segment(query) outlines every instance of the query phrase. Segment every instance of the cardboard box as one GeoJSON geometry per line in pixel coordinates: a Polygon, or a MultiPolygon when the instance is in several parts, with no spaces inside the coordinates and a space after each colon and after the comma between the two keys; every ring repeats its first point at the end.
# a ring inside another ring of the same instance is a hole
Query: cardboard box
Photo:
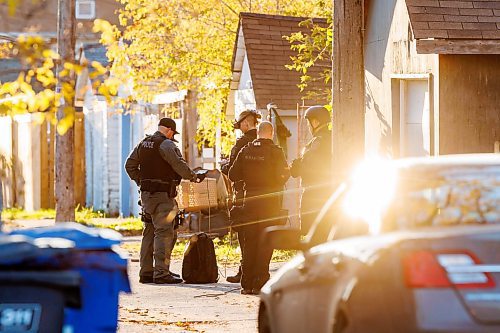
{"type": "Polygon", "coordinates": [[[190,212],[202,210],[210,208],[216,208],[219,204],[217,187],[217,183],[216,179],[210,178],[206,178],[200,183],[194,183],[187,180],[182,180],[178,188],[178,194],[176,198],[179,208],[183,209],[187,212],[190,212]]]}

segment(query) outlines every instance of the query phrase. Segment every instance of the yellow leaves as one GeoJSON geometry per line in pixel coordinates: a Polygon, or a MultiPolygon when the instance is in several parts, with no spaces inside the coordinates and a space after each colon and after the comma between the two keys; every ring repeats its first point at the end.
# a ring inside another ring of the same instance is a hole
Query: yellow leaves
{"type": "Polygon", "coordinates": [[[94,61],[91,64],[91,66],[96,70],[92,72],[88,76],[92,79],[98,78],[96,77],[106,74],[108,70],[98,62],[94,61]]]}
{"type": "Polygon", "coordinates": [[[113,96],[117,96],[119,88],[122,83],[123,82],[119,79],[115,77],[111,77],[106,79],[103,83],[99,85],[98,90],[99,94],[103,95],[106,99],[108,103],[110,103],[113,96]]]}
{"type": "Polygon", "coordinates": [[[8,58],[11,54],[13,49],[13,43],[9,42],[1,41],[0,44],[0,59],[8,58]]]}
{"type": "MultiPolygon", "coordinates": [[[[26,113],[35,114],[37,118],[47,120],[57,126],[58,134],[63,134],[73,125],[75,117],[74,101],[75,97],[75,76],[81,74],[86,67],[74,62],[64,62],[59,77],[61,81],[55,76],[56,63],[60,61],[60,56],[51,49],[44,39],[38,36],[31,36],[21,35],[15,42],[2,48],[10,50],[5,56],[14,56],[22,63],[25,70],[20,72],[16,80],[9,82],[0,82],[0,115],[12,115],[26,113]],[[64,105],[63,116],[58,120],[56,116],[57,107],[64,105]],[[56,86],[60,85],[60,92],[56,92],[56,86]]],[[[107,74],[107,69],[100,64],[92,63],[93,67],[98,69],[100,74],[107,74]]],[[[109,94],[117,92],[118,88],[109,89],[109,94]]]]}
{"type": "Polygon", "coordinates": [[[77,73],[75,74],[80,75],[84,68],[82,65],[74,63],[66,62],[63,65],[63,69],[60,73],[59,75],[60,77],[64,77],[72,75],[73,73],[77,73]]]}
{"type": "MultiPolygon", "coordinates": [[[[222,148],[227,153],[234,136],[229,120],[225,119],[223,110],[228,97],[228,83],[231,76],[231,62],[240,12],[249,11],[249,1],[226,0],[222,3],[218,0],[117,0],[123,4],[118,16],[121,31],[115,26],[104,20],[95,20],[93,31],[101,33],[101,42],[108,47],[107,55],[111,63],[111,70],[114,78],[107,78],[103,84],[96,82],[108,72],[103,66],[93,64],[89,76],[93,83],[93,88],[108,99],[118,93],[118,82],[126,82],[125,88],[134,87],[133,95],[130,99],[146,101],[153,95],[163,90],[188,88],[197,91],[199,95],[196,107],[200,118],[198,136],[203,141],[214,145],[217,129],[222,127],[223,137],[222,148]]],[[[323,9],[331,6],[330,2],[319,0],[308,1],[280,0],[278,8],[275,0],[252,0],[252,10],[268,14],[283,14],[305,16],[326,16],[330,11],[323,9]]],[[[296,60],[310,63],[307,45],[301,45],[303,40],[310,36],[300,35],[296,43],[298,48],[304,51],[305,57],[296,60]]],[[[307,66],[298,65],[293,69],[298,69],[306,79],[307,66]]]]}
{"type": "Polygon", "coordinates": [[[50,49],[46,49],[42,51],[42,56],[47,59],[58,59],[60,58],[58,54],[52,50],[50,49]]]}
{"type": "Polygon", "coordinates": [[[47,87],[55,86],[56,82],[56,79],[54,74],[51,69],[53,67],[48,67],[44,66],[35,70],[36,76],[36,80],[41,83],[44,88],[49,88],[47,87]]]}
{"type": "Polygon", "coordinates": [[[38,109],[40,112],[44,112],[48,111],[55,98],[55,94],[54,90],[46,89],[44,90],[38,94],[37,99],[38,105],[38,109]]]}
{"type": "Polygon", "coordinates": [[[101,33],[101,37],[100,42],[106,45],[109,45],[115,43],[120,39],[121,35],[120,31],[118,30],[116,26],[105,20],[99,19],[94,20],[93,31],[95,33],[101,33]]]}
{"type": "Polygon", "coordinates": [[[74,81],[69,81],[71,82],[64,82],[61,84],[61,88],[62,96],[66,102],[66,103],[71,104],[73,103],[73,101],[75,94],[75,88],[74,90],[75,85],[74,81]]]}
{"type": "Polygon", "coordinates": [[[15,81],[11,82],[7,82],[1,85],[0,90],[0,96],[8,96],[6,95],[14,96],[17,91],[19,87],[19,85],[18,81],[15,81]]]}
{"type": "Polygon", "coordinates": [[[64,115],[58,122],[56,128],[59,135],[64,135],[67,131],[67,130],[73,126],[75,118],[75,108],[71,106],[65,106],[63,110],[64,115]]]}
{"type": "Polygon", "coordinates": [[[128,21],[128,17],[122,13],[120,13],[119,16],[119,22],[121,26],[126,26],[128,21]]]}

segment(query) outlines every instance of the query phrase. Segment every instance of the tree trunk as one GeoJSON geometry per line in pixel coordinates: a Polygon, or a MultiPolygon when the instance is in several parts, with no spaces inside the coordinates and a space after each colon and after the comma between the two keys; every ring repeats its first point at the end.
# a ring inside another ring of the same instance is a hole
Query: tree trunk
{"type": "Polygon", "coordinates": [[[365,137],[365,102],[363,40],[363,10],[364,0],[334,0],[334,48],[333,56],[334,60],[333,73],[333,143],[334,173],[340,179],[350,174],[353,166],[364,157],[365,137]]]}
{"type": "MultiPolygon", "coordinates": [[[[56,222],[63,222],[74,221],[75,217],[74,186],[73,174],[74,142],[74,131],[72,125],[64,135],[56,134],[56,149],[55,182],[56,218],[56,222]]],[[[58,82],[57,91],[62,92],[62,83],[71,83],[74,88],[75,81],[74,72],[70,75],[61,77],[60,73],[63,68],[62,65],[66,62],[74,62],[75,58],[75,20],[74,16],[75,8],[75,0],[59,0],[58,5],[58,41],[57,48],[61,59],[57,69],[58,75],[58,82]]],[[[61,98],[61,104],[58,109],[57,114],[58,121],[64,117],[66,112],[70,112],[66,107],[73,107],[73,99],[69,97],[64,99],[61,98]]]]}

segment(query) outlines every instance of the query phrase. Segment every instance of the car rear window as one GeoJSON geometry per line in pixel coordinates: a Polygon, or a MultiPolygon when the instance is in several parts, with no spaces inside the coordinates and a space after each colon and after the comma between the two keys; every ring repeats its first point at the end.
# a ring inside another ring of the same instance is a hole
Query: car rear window
{"type": "Polygon", "coordinates": [[[368,225],[371,233],[431,226],[450,226],[468,224],[487,224],[500,223],[500,166],[441,166],[437,167],[432,165],[402,169],[378,168],[377,172],[367,173],[361,173],[359,177],[354,177],[341,201],[342,213],[333,221],[348,221],[349,224],[362,222],[368,225]]]}
{"type": "Polygon", "coordinates": [[[439,172],[436,176],[431,173],[427,175],[423,174],[417,177],[401,177],[398,181],[393,199],[382,213],[382,219],[386,229],[403,229],[419,227],[440,226],[449,226],[465,224],[485,224],[500,223],[500,173],[498,168],[482,168],[480,169],[452,169],[439,172]]]}

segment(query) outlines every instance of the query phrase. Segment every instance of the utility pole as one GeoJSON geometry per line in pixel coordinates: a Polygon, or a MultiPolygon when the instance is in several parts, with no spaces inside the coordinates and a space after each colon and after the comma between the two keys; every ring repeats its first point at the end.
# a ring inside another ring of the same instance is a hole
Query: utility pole
{"type": "Polygon", "coordinates": [[[333,55],[333,141],[334,174],[341,179],[350,173],[353,167],[364,157],[365,137],[365,97],[364,74],[364,51],[363,42],[364,0],[334,0],[334,25],[333,38],[334,42],[333,55]]]}
{"type": "MultiPolygon", "coordinates": [[[[73,126],[71,126],[64,135],[56,134],[56,140],[55,149],[56,149],[55,176],[56,222],[65,222],[74,221],[75,217],[74,186],[74,170],[73,166],[74,150],[74,133],[73,126]]],[[[56,89],[57,92],[62,92],[62,85],[67,82],[74,87],[75,81],[75,75],[73,71],[70,71],[71,74],[63,77],[60,74],[66,62],[73,63],[75,59],[75,0],[58,0],[57,51],[60,56],[60,61],[57,68],[58,82],[56,89]]],[[[61,98],[61,104],[58,108],[57,113],[57,119],[62,120],[70,106],[74,111],[74,102],[72,97],[67,96],[66,98],[61,98]]]]}

